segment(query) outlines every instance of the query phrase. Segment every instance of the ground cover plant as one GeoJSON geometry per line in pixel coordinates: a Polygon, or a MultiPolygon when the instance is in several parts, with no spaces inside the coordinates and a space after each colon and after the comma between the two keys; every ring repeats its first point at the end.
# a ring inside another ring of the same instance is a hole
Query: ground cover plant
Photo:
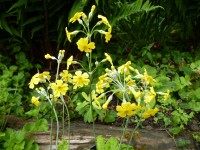
{"type": "MultiPolygon", "coordinates": [[[[19,10],[18,16],[20,21],[20,16],[28,3],[16,3],[1,18],[1,28],[7,31],[9,34],[14,35],[10,40],[17,62],[17,66],[4,64],[5,57],[1,56],[0,64],[1,68],[0,85],[2,96],[0,102],[1,117],[11,113],[25,117],[32,117],[36,119],[46,118],[51,120],[51,126],[55,120],[60,127],[60,118],[64,130],[64,123],[66,118],[68,125],[68,137],[70,137],[70,119],[78,117],[82,117],[85,122],[93,123],[94,137],[99,148],[109,148],[112,143],[119,149],[127,148],[130,143],[123,145],[122,140],[130,122],[136,128],[130,134],[132,138],[136,129],[140,127],[144,127],[146,123],[150,123],[151,126],[161,128],[167,132],[173,139],[177,147],[185,147],[192,143],[179,137],[183,131],[191,129],[195,131],[192,135],[197,146],[199,145],[199,106],[200,102],[199,89],[199,69],[200,67],[197,42],[189,42],[185,47],[179,43],[179,39],[184,38],[180,41],[188,41],[198,23],[193,15],[187,16],[188,10],[196,8],[189,5],[188,9],[184,9],[185,3],[177,2],[175,6],[171,3],[160,3],[162,7],[158,6],[151,6],[149,1],[136,0],[128,2],[121,1],[117,2],[111,1],[95,1],[98,7],[92,6],[89,1],[75,1],[71,10],[67,12],[69,19],[69,24],[64,25],[65,20],[62,15],[59,18],[59,35],[55,36],[55,30],[49,30],[49,33],[53,33],[45,43],[43,54],[46,54],[44,58],[49,60],[44,61],[42,53],[39,57],[43,60],[42,64],[51,64],[50,71],[46,68],[38,68],[38,73],[34,75],[30,82],[29,87],[37,89],[31,92],[32,98],[25,94],[23,88],[30,73],[26,73],[32,66],[25,57],[24,49],[31,48],[30,40],[18,40],[27,35],[23,34],[19,35],[13,27],[13,22],[9,22],[8,18],[14,14],[19,10]],[[122,126],[123,130],[121,139],[112,138],[108,140],[101,136],[95,135],[95,122],[111,123],[120,120],[124,120],[122,126]],[[193,20],[194,28],[189,25],[189,21],[182,25],[180,21],[168,24],[169,18],[173,19],[177,15],[172,16],[166,6],[174,6],[175,11],[177,6],[182,15],[179,19],[187,17],[193,20]],[[63,43],[72,46],[73,53],[68,49],[59,51],[57,56],[57,51],[47,50],[48,44],[46,44],[51,41],[58,41],[57,49],[63,43]],[[30,108],[26,103],[31,99],[31,110],[25,113],[25,110],[30,108]],[[187,33],[180,34],[188,25],[190,28],[187,33]],[[103,15],[98,15],[99,12],[108,14],[108,19],[103,15]],[[190,125],[196,124],[196,130],[190,125]],[[90,12],[86,16],[85,11],[90,12]],[[143,35],[141,31],[146,31],[143,35]],[[178,39],[173,37],[178,35],[178,39]],[[167,11],[167,17],[164,15],[167,11]],[[67,39],[65,43],[63,39],[67,39]]],[[[32,22],[38,25],[31,32],[32,37],[36,36],[39,37],[39,32],[51,26],[40,27],[38,22],[41,18],[32,18],[26,22],[26,16],[22,16],[20,31],[25,32],[32,22]]],[[[57,129],[56,142],[58,149],[65,149],[69,148],[70,138],[66,141],[63,136],[59,139],[58,131],[57,129]]],[[[12,133],[4,130],[6,126],[6,119],[0,122],[2,131],[0,135],[1,142],[6,142],[5,134],[12,133]]],[[[43,6],[53,6],[55,3],[45,1],[43,6]]],[[[51,13],[52,17],[59,10],[57,9],[51,13]]],[[[3,54],[11,52],[3,50],[3,54]]],[[[24,144],[22,135],[22,139],[19,143],[24,144]]],[[[62,136],[66,132],[62,129],[62,136]]],[[[154,1],[154,5],[160,2],[154,1]]],[[[72,6],[72,1],[68,3],[72,6]]],[[[8,5],[4,5],[4,10],[8,5]]],[[[37,12],[42,12],[39,8],[37,12]]],[[[61,7],[65,7],[64,3],[61,7]]],[[[54,7],[50,7],[52,11],[54,7]]],[[[48,32],[46,29],[46,37],[48,32]]],[[[24,136],[24,129],[22,133],[24,136]]]]}

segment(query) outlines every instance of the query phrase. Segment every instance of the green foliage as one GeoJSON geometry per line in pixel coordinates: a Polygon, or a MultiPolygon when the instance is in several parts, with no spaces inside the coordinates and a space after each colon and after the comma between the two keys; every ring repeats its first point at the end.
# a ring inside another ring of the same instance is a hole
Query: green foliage
{"type": "Polygon", "coordinates": [[[5,134],[1,134],[0,139],[0,147],[1,149],[10,150],[39,150],[39,147],[34,141],[29,134],[33,132],[40,131],[47,131],[48,129],[48,125],[47,120],[41,119],[43,120],[38,120],[37,122],[33,123],[29,123],[25,124],[22,130],[16,130],[9,128],[3,133],[5,134]]]}
{"type": "Polygon", "coordinates": [[[132,3],[128,3],[128,2],[123,3],[121,2],[117,3],[117,6],[116,4],[114,5],[118,7],[116,8],[111,10],[113,15],[112,14],[112,18],[109,18],[112,26],[117,25],[117,21],[122,20],[120,19],[124,19],[131,15],[142,12],[146,12],[157,9],[158,8],[163,8],[159,6],[152,6],[150,2],[148,1],[147,1],[143,3],[143,0],[138,0],[132,3]]]}
{"type": "MultiPolygon", "coordinates": [[[[186,52],[182,52],[174,51],[174,53],[168,54],[168,62],[161,62],[163,63],[155,66],[159,69],[159,74],[156,79],[157,81],[156,85],[159,90],[163,84],[164,86],[162,90],[170,89],[171,93],[171,99],[162,104],[158,104],[158,107],[160,107],[160,111],[154,120],[156,124],[161,119],[165,127],[170,127],[170,133],[174,135],[178,135],[189,123],[191,119],[198,115],[199,111],[199,98],[200,100],[199,93],[199,76],[198,72],[199,60],[195,61],[190,54],[186,52]],[[169,77],[165,77],[166,74],[169,77]]],[[[163,101],[160,98],[159,101],[163,101]]],[[[159,60],[154,60],[155,62],[159,60]]]]}
{"type": "MultiPolygon", "coordinates": [[[[105,138],[101,135],[100,135],[96,137],[96,149],[99,150],[114,150],[118,149],[120,145],[118,140],[114,137],[110,137],[106,142],[105,138]]],[[[122,143],[121,148],[120,150],[133,150],[135,149],[131,146],[124,144],[123,145],[122,143]]]]}
{"type": "Polygon", "coordinates": [[[194,133],[192,135],[196,142],[200,143],[200,133],[198,132],[194,133]]]}
{"type": "Polygon", "coordinates": [[[58,146],[58,150],[68,150],[68,145],[67,141],[61,141],[58,146]]]}
{"type": "MultiPolygon", "coordinates": [[[[94,117],[95,121],[97,117],[98,114],[101,119],[104,115],[105,118],[103,111],[104,112],[106,111],[99,110],[99,108],[95,102],[93,100],[92,104],[92,108],[90,104],[90,99],[89,95],[88,95],[84,92],[82,92],[82,97],[83,95],[84,100],[77,103],[77,106],[75,110],[81,115],[84,117],[84,121],[87,122],[92,122],[94,117]]],[[[96,91],[92,91],[92,95],[96,94],[94,92],[96,91]]]]}
{"type": "Polygon", "coordinates": [[[24,108],[22,105],[23,104],[22,101],[26,100],[28,95],[28,92],[25,93],[25,90],[27,90],[25,85],[27,84],[27,78],[29,77],[29,73],[25,73],[25,71],[30,70],[32,67],[32,63],[31,65],[25,56],[25,54],[21,52],[21,53],[16,54],[16,65],[10,65],[9,63],[5,62],[5,65],[2,61],[2,63],[0,63],[0,72],[2,73],[0,76],[0,114],[2,115],[11,114],[9,113],[23,116],[24,108]]]}
{"type": "Polygon", "coordinates": [[[182,139],[184,138],[178,138],[177,142],[177,146],[178,148],[182,148],[186,147],[192,143],[188,140],[182,139]]]}

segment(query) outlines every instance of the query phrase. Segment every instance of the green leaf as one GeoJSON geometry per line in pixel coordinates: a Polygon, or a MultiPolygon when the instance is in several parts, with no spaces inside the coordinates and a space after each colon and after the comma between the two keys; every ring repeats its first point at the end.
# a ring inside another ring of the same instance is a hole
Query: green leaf
{"type": "Polygon", "coordinates": [[[182,126],[177,126],[179,127],[174,127],[169,130],[169,132],[173,134],[174,135],[176,135],[180,133],[183,128],[182,126]]]}
{"type": "Polygon", "coordinates": [[[34,26],[36,27],[32,28],[31,33],[31,37],[32,39],[35,33],[36,32],[37,32],[44,28],[45,27],[44,24],[40,24],[42,25],[34,26]]]}
{"type": "Polygon", "coordinates": [[[63,141],[60,142],[58,146],[58,150],[68,150],[68,142],[63,140],[63,141]]]}
{"type": "Polygon", "coordinates": [[[26,22],[24,22],[23,26],[30,24],[33,24],[35,22],[40,21],[45,18],[44,17],[44,16],[41,15],[41,16],[32,17],[26,20],[26,22]]]}
{"type": "Polygon", "coordinates": [[[184,87],[185,86],[191,85],[190,78],[190,77],[191,76],[187,75],[184,77],[180,77],[181,85],[182,83],[184,87]]]}
{"type": "Polygon", "coordinates": [[[85,100],[90,101],[90,99],[88,95],[84,92],[82,92],[82,96],[83,96],[85,100]]]}
{"type": "Polygon", "coordinates": [[[13,150],[24,150],[25,148],[24,149],[25,143],[25,141],[22,141],[22,142],[15,145],[14,144],[13,150]]]}
{"type": "Polygon", "coordinates": [[[79,113],[79,114],[83,114],[89,107],[88,108],[89,102],[85,101],[83,102],[81,104],[81,102],[77,104],[76,111],[80,112],[79,113]]]}
{"type": "Polygon", "coordinates": [[[10,9],[6,12],[8,13],[12,11],[14,9],[22,6],[26,6],[28,1],[29,0],[20,0],[18,1],[11,6],[10,9]]]}
{"type": "Polygon", "coordinates": [[[93,121],[93,114],[91,109],[88,109],[85,114],[84,117],[84,122],[89,122],[89,123],[93,121]]]}
{"type": "Polygon", "coordinates": [[[48,123],[46,119],[42,119],[38,120],[34,123],[28,123],[24,125],[23,130],[23,131],[28,132],[43,131],[48,131],[48,123]]]}
{"type": "Polygon", "coordinates": [[[12,35],[13,34],[9,25],[8,24],[8,23],[5,18],[1,18],[0,23],[1,23],[1,27],[5,30],[12,35]]]}
{"type": "Polygon", "coordinates": [[[197,61],[190,64],[191,69],[194,69],[192,70],[199,68],[200,68],[200,60],[197,61]]]}
{"type": "Polygon", "coordinates": [[[153,77],[155,77],[157,73],[157,72],[156,68],[148,65],[144,65],[141,70],[142,71],[144,71],[145,68],[148,74],[149,75],[153,77]]]}
{"type": "Polygon", "coordinates": [[[0,137],[1,137],[5,136],[5,132],[0,132],[0,137]]]}
{"type": "Polygon", "coordinates": [[[189,103],[190,109],[196,112],[200,112],[200,108],[199,105],[200,107],[200,102],[197,102],[193,100],[194,101],[190,101],[189,103]]]}
{"type": "Polygon", "coordinates": [[[147,12],[150,11],[151,11],[158,8],[162,8],[163,10],[163,7],[159,6],[151,6],[151,3],[149,3],[149,0],[147,0],[143,5],[141,9],[147,12]]]}
{"type": "Polygon", "coordinates": [[[105,143],[106,142],[104,137],[101,135],[100,135],[96,137],[96,146],[97,150],[106,150],[105,143]]]}
{"type": "Polygon", "coordinates": [[[110,137],[106,143],[106,145],[105,145],[107,150],[117,150],[119,146],[119,141],[114,137],[110,137]]]}
{"type": "Polygon", "coordinates": [[[31,149],[34,144],[34,140],[26,140],[25,147],[26,150],[31,150],[31,149]]]}
{"type": "Polygon", "coordinates": [[[110,19],[110,22],[112,26],[117,25],[117,21],[118,21],[127,17],[134,14],[145,11],[149,11],[159,8],[163,8],[159,6],[156,6],[150,5],[149,1],[147,1],[143,4],[142,5],[143,1],[144,0],[138,0],[134,2],[129,4],[130,3],[125,3],[121,5],[120,6],[115,12],[114,11],[112,17],[114,18],[110,19]]]}
{"type": "Polygon", "coordinates": [[[25,136],[26,133],[24,131],[18,130],[20,131],[16,131],[13,138],[15,139],[15,143],[19,144],[20,143],[24,140],[25,136]]]}
{"type": "Polygon", "coordinates": [[[34,108],[36,109],[33,109],[25,113],[27,115],[33,117],[38,118],[38,116],[40,109],[38,108],[34,108]]]}
{"type": "Polygon", "coordinates": [[[192,143],[188,140],[182,139],[184,138],[178,138],[177,142],[177,146],[180,148],[183,148],[191,144],[192,143]]]}
{"type": "Polygon", "coordinates": [[[116,111],[112,110],[110,111],[108,111],[104,120],[106,123],[110,123],[115,121],[115,119],[117,116],[117,115],[116,111]]]}

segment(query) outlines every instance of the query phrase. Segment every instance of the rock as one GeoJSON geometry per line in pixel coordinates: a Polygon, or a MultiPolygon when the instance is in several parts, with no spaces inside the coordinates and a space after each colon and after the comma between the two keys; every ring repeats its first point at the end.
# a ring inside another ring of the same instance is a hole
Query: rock
{"type": "MultiPolygon", "coordinates": [[[[138,129],[134,136],[134,139],[131,144],[137,149],[135,150],[176,150],[176,147],[174,142],[172,138],[168,135],[166,131],[162,130],[156,130],[152,128],[148,128],[148,130],[146,129],[138,129]]],[[[95,143],[92,124],[88,124],[83,122],[84,121],[75,121],[71,122],[70,144],[70,149],[73,150],[84,150],[85,148],[89,148],[93,146],[95,143]]],[[[107,139],[112,136],[116,137],[116,138],[120,139],[121,134],[123,130],[119,127],[114,126],[110,125],[95,124],[96,137],[98,135],[102,135],[107,139]]],[[[50,137],[50,132],[36,132],[31,135],[39,145],[41,150],[47,150],[49,149],[50,137]]],[[[21,126],[21,129],[23,126],[26,122],[20,119],[15,119],[11,118],[9,119],[8,120],[8,126],[15,128],[21,126]],[[17,123],[19,126],[16,126],[17,123]]],[[[128,128],[125,134],[125,137],[123,141],[125,144],[130,139],[132,128],[128,128]]],[[[56,149],[55,144],[55,139],[56,129],[54,124],[53,133],[54,137],[53,138],[53,144],[52,148],[55,150],[56,149]]],[[[67,126],[65,130],[66,131],[66,135],[64,137],[65,140],[68,140],[67,131],[67,126]]],[[[28,122],[32,122],[35,120],[30,120],[28,122]]],[[[190,148],[187,150],[191,150],[195,148],[190,148]]],[[[62,132],[60,128],[60,133],[62,132]]]]}

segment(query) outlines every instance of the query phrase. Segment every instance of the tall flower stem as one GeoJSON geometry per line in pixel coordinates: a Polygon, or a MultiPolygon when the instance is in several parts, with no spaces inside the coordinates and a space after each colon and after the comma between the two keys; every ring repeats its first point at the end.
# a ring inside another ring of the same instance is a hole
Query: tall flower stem
{"type": "MultiPolygon", "coordinates": [[[[134,129],[131,133],[131,135],[128,145],[129,146],[131,144],[133,137],[135,133],[135,132],[139,126],[141,121],[141,117],[137,123],[136,127],[134,129]]],[[[128,150],[128,146],[127,148],[127,150],[128,150]]]]}
{"type": "Polygon", "coordinates": [[[92,76],[91,75],[89,76],[90,80],[90,84],[89,87],[90,85],[89,89],[89,93],[90,105],[90,111],[92,116],[93,130],[93,134],[94,138],[96,138],[96,134],[95,125],[95,120],[93,115],[93,111],[92,98],[92,92],[91,88],[92,90],[91,84],[92,80],[92,76]]]}
{"type": "Polygon", "coordinates": [[[93,111],[92,98],[92,86],[91,88],[92,84],[91,84],[93,79],[92,78],[92,73],[95,73],[93,72],[92,71],[92,53],[93,52],[89,53],[88,61],[89,65],[89,77],[90,81],[89,86],[89,92],[90,106],[90,111],[92,116],[93,130],[93,135],[95,139],[96,137],[95,124],[95,120],[93,115],[93,111]]]}
{"type": "Polygon", "coordinates": [[[65,113],[65,107],[63,103],[63,106],[62,111],[63,109],[62,116],[63,114],[62,119],[62,138],[64,138],[65,132],[65,124],[64,126],[65,122],[64,123],[65,119],[64,121],[65,113]]]}
{"type": "MultiPolygon", "coordinates": [[[[51,112],[51,117],[50,130],[50,150],[52,150],[52,136],[53,124],[52,111],[51,112]]],[[[53,106],[52,105],[52,107],[53,107],[53,106]]]]}
{"type": "Polygon", "coordinates": [[[124,137],[125,133],[126,132],[129,120],[129,117],[127,117],[125,123],[124,127],[123,128],[122,134],[120,140],[120,142],[118,150],[122,149],[121,148],[122,141],[124,137]]]}
{"type": "MultiPolygon", "coordinates": [[[[47,98],[49,102],[52,107],[56,120],[56,148],[58,144],[59,127],[59,123],[57,114],[54,106],[52,102],[49,98],[47,98]]],[[[53,123],[51,120],[51,122],[51,126],[53,123]]],[[[52,132],[52,126],[51,127],[51,132],[52,132]]],[[[51,136],[52,138],[52,135],[51,136]]],[[[52,145],[52,144],[51,143],[51,145],[52,145]]],[[[51,148],[52,150],[52,147],[51,148]]],[[[52,134],[52,133],[51,133],[51,134],[52,134]]]]}
{"type": "Polygon", "coordinates": [[[56,79],[55,80],[59,79],[58,78],[59,71],[60,65],[60,61],[58,60],[57,68],[56,75],[56,79]]]}
{"type": "MultiPolygon", "coordinates": [[[[63,105],[66,109],[67,114],[68,126],[68,149],[70,149],[70,133],[71,127],[70,129],[71,126],[70,121],[70,117],[69,110],[66,104],[62,95],[61,94],[61,98],[63,105]]],[[[64,127],[64,123],[63,121],[63,125],[64,127]]]]}

